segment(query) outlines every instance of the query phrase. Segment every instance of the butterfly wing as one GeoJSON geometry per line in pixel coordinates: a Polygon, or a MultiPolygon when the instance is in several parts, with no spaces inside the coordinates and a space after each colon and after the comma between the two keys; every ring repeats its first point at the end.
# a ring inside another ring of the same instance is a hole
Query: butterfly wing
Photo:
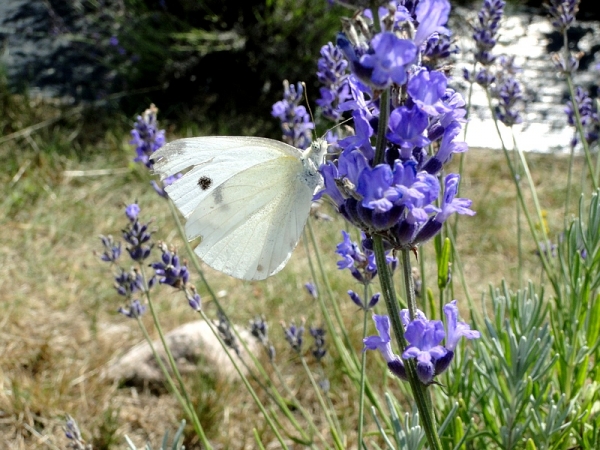
{"type": "Polygon", "coordinates": [[[166,189],[169,195],[183,215],[187,217],[186,234],[190,240],[201,235],[202,241],[195,251],[202,260],[215,269],[235,277],[249,280],[266,278],[284,267],[297,243],[309,213],[314,186],[307,185],[304,175],[305,170],[298,150],[284,143],[262,138],[242,137],[204,137],[175,141],[154,154],[156,161],[154,168],[163,178],[191,166],[191,170],[166,189]],[[201,177],[204,183],[197,183],[201,177]]]}

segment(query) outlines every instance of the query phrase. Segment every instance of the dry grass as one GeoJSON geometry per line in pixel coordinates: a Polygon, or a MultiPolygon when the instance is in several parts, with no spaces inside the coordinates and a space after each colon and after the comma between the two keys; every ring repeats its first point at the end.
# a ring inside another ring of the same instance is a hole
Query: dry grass
{"type": "MultiPolygon", "coordinates": [[[[93,254],[100,249],[98,234],[118,234],[123,224],[123,206],[137,198],[145,218],[153,217],[157,238],[180,245],[169,216],[169,210],[148,185],[146,175],[136,168],[114,176],[65,177],[63,170],[84,170],[129,167],[131,152],[124,134],[116,132],[101,140],[104,151],[80,160],[47,152],[44,134],[35,138],[40,153],[23,138],[0,144],[0,154],[10,154],[10,163],[0,174],[5,190],[0,206],[0,388],[0,447],[5,449],[66,448],[61,428],[67,413],[76,418],[84,433],[98,449],[123,448],[123,434],[128,434],[139,446],[146,440],[156,443],[166,429],[175,430],[182,413],[170,396],[108,383],[100,377],[102,367],[143,338],[135,323],[115,313],[120,300],[113,290],[109,268],[93,254]],[[24,166],[23,174],[17,179],[12,177],[24,166]]],[[[473,149],[468,153],[463,195],[473,199],[477,216],[460,221],[458,243],[470,292],[476,298],[488,285],[507,278],[514,286],[518,279],[514,190],[501,152],[473,149]]],[[[223,302],[234,323],[243,324],[259,313],[267,315],[275,341],[283,341],[277,322],[305,316],[310,324],[321,323],[318,308],[302,288],[310,276],[303,246],[299,246],[287,267],[280,274],[263,282],[244,283],[207,269],[207,275],[214,289],[226,291],[223,302]]],[[[187,380],[211,440],[219,448],[254,448],[251,430],[255,426],[268,442],[274,440],[242,385],[190,376],[187,380]]],[[[547,211],[551,236],[561,231],[568,159],[564,157],[538,154],[528,156],[542,204],[547,211]]],[[[332,222],[316,222],[320,244],[348,328],[354,332],[355,348],[359,349],[360,317],[345,295],[346,289],[359,289],[348,274],[336,272],[334,249],[344,224],[337,218],[332,222]]],[[[327,369],[332,386],[332,397],[344,429],[348,430],[348,446],[353,442],[356,416],[354,390],[330,358],[327,369]]],[[[197,318],[183,299],[162,287],[158,296],[164,329],[168,330],[197,318]]],[[[305,404],[319,415],[315,400],[301,374],[299,364],[283,350],[279,356],[291,386],[305,404]]],[[[525,279],[540,277],[539,265],[524,221],[525,279]]],[[[455,297],[462,298],[461,288],[456,287],[455,297]]],[[[187,448],[200,448],[192,439],[187,448]]],[[[426,252],[432,260],[433,250],[430,244],[426,252]]],[[[426,277],[433,280],[431,265],[426,277]]],[[[206,305],[209,314],[215,313],[211,305],[206,305]]],[[[150,317],[144,318],[151,329],[150,317]]]]}

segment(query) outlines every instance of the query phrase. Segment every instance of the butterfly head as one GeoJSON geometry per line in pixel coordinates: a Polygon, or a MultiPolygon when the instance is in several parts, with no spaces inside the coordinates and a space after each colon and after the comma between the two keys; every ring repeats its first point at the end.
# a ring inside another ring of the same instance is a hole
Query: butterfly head
{"type": "Polygon", "coordinates": [[[324,158],[327,153],[327,151],[329,144],[324,138],[319,138],[314,140],[311,144],[309,148],[304,151],[302,157],[307,160],[311,161],[317,169],[324,161],[324,158]]]}

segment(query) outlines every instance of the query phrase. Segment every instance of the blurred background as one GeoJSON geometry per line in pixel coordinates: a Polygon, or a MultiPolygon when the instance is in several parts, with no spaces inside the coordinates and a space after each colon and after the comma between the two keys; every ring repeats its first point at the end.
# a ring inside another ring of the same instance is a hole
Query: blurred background
{"type": "MultiPolygon", "coordinates": [[[[56,100],[63,106],[84,105],[89,109],[101,109],[105,116],[117,111],[134,118],[152,101],[160,108],[162,118],[172,121],[203,122],[210,132],[219,133],[225,125],[232,132],[252,118],[255,133],[277,137],[277,123],[269,117],[271,105],[281,97],[283,79],[307,82],[310,100],[318,97],[315,70],[320,47],[328,41],[333,41],[339,26],[339,17],[352,12],[325,0],[246,0],[242,1],[196,0],[1,0],[0,5],[0,75],[3,94],[17,94],[56,100]]],[[[528,14],[545,15],[540,0],[520,0],[510,5],[528,14]]],[[[599,19],[592,0],[582,2],[578,19],[583,20],[599,19]]],[[[5,103],[0,136],[15,131],[15,125],[7,119],[5,103]]],[[[481,2],[452,1],[464,7],[478,9],[481,2]]],[[[98,113],[91,114],[97,124],[98,113]]]]}

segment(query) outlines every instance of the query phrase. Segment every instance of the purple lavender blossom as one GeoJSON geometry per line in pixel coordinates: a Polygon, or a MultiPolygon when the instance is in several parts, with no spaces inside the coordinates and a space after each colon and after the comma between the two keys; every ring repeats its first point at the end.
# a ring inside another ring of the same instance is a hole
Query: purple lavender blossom
{"type": "MultiPolygon", "coordinates": [[[[373,316],[379,336],[370,336],[364,339],[365,350],[379,350],[391,369],[390,362],[395,363],[396,367],[401,367],[405,375],[403,359],[415,358],[416,362],[417,375],[422,383],[427,385],[432,383],[435,377],[447,369],[453,358],[457,343],[462,336],[468,339],[480,338],[480,332],[471,329],[466,323],[458,321],[458,309],[456,305],[458,301],[454,300],[443,308],[446,318],[446,329],[440,320],[428,320],[424,313],[418,310],[414,320],[410,319],[408,310],[404,309],[400,312],[400,317],[405,330],[405,337],[408,343],[402,354],[402,359],[393,353],[389,336],[390,321],[388,316],[373,316]]],[[[406,380],[406,375],[399,377],[406,380]]]]}
{"type": "Polygon", "coordinates": [[[447,23],[450,10],[450,4],[448,0],[420,0],[417,4],[415,11],[416,20],[419,24],[417,28],[414,41],[419,46],[429,37],[434,33],[445,34],[450,34],[449,30],[443,26],[447,23]]]}
{"type": "Polygon", "coordinates": [[[320,90],[321,98],[316,102],[322,109],[322,113],[324,117],[336,122],[341,118],[341,114],[337,107],[338,103],[343,102],[348,95],[345,81],[348,76],[348,63],[340,50],[330,42],[322,47],[320,52],[321,56],[318,61],[318,69],[317,74],[318,80],[325,86],[320,90]]]}
{"type": "MultiPolygon", "coordinates": [[[[341,260],[337,262],[338,269],[342,270],[349,269],[353,277],[362,284],[369,284],[377,274],[377,268],[375,260],[375,255],[371,248],[367,248],[368,244],[365,234],[362,234],[362,240],[360,245],[353,241],[347,232],[342,231],[343,241],[336,246],[336,253],[341,256],[341,260]]],[[[393,270],[397,264],[397,259],[386,254],[386,259],[389,265],[390,263],[393,270]]]]}
{"type": "Polygon", "coordinates": [[[482,7],[478,14],[477,21],[473,26],[473,38],[476,44],[475,60],[484,66],[489,66],[495,61],[495,57],[491,53],[497,42],[500,25],[500,21],[503,15],[505,4],[505,0],[484,0],[482,7]]]}
{"type": "Polygon", "coordinates": [[[66,415],[66,423],[64,428],[65,437],[70,441],[67,446],[68,449],[77,450],[92,450],[92,445],[87,443],[83,438],[80,430],[76,422],[70,415],[66,415]]]}
{"type": "Polygon", "coordinates": [[[254,337],[258,339],[267,352],[270,361],[274,360],[276,352],[274,347],[271,343],[268,337],[268,325],[264,317],[257,317],[250,321],[250,329],[251,333],[254,337]]]}
{"type": "Polygon", "coordinates": [[[133,203],[129,205],[125,208],[125,213],[130,222],[134,222],[138,217],[139,214],[141,210],[138,204],[137,203],[133,203]]]}
{"type": "Polygon", "coordinates": [[[303,340],[303,336],[305,329],[304,325],[306,320],[302,319],[300,326],[296,326],[293,321],[288,328],[282,321],[282,326],[284,333],[286,341],[291,345],[292,350],[301,355],[302,350],[303,340]]]}
{"type": "Polygon", "coordinates": [[[545,5],[549,13],[552,18],[551,22],[554,28],[561,33],[565,32],[575,21],[575,19],[579,6],[579,0],[548,0],[545,5]]]}
{"type": "Polygon", "coordinates": [[[372,296],[369,302],[365,304],[358,294],[351,290],[348,290],[348,294],[351,300],[360,308],[364,310],[368,310],[373,308],[379,301],[381,294],[377,293],[372,296]]]}
{"type": "Polygon", "coordinates": [[[254,319],[250,321],[250,330],[252,335],[256,338],[262,343],[268,342],[268,324],[263,316],[259,316],[254,318],[254,319]]]}
{"type": "MultiPolygon", "coordinates": [[[[152,158],[153,153],[165,144],[165,130],[158,130],[157,114],[158,110],[153,103],[150,108],[137,118],[134,128],[131,132],[132,137],[130,144],[135,145],[137,156],[133,161],[143,163],[148,169],[152,169],[155,161],[152,158]]],[[[182,176],[181,172],[164,179],[160,184],[155,181],[151,181],[151,185],[158,195],[164,198],[169,198],[164,188],[170,185],[182,176]]]]}
{"type": "Polygon", "coordinates": [[[445,346],[447,350],[454,351],[458,342],[458,341],[462,336],[469,340],[479,338],[481,335],[479,331],[475,330],[471,330],[469,325],[463,322],[458,322],[458,313],[457,300],[454,300],[443,307],[446,318],[446,339],[445,346]]]}
{"type": "Polygon", "coordinates": [[[169,285],[178,289],[185,287],[189,279],[189,273],[186,263],[181,264],[180,259],[175,250],[169,251],[168,247],[163,243],[159,243],[159,247],[162,253],[161,261],[153,263],[149,265],[155,270],[155,274],[159,277],[159,283],[169,285]]]}
{"type": "Polygon", "coordinates": [[[411,157],[413,149],[417,147],[423,147],[430,144],[430,140],[424,135],[424,131],[428,128],[429,122],[427,113],[416,105],[411,108],[405,106],[401,106],[393,110],[390,116],[389,123],[389,127],[390,131],[386,134],[387,139],[391,142],[398,145],[402,149],[401,156],[408,160],[411,157]]]}
{"type": "Polygon", "coordinates": [[[146,288],[143,277],[137,268],[134,268],[128,271],[121,268],[119,272],[114,278],[114,287],[119,295],[129,298],[136,292],[145,292],[146,288]]]}
{"type": "Polygon", "coordinates": [[[195,311],[197,312],[201,311],[202,307],[202,305],[201,296],[196,292],[195,287],[191,286],[189,291],[186,289],[185,291],[189,306],[195,311]]]}
{"type": "MultiPolygon", "coordinates": [[[[316,197],[326,194],[333,200],[339,211],[345,218],[368,234],[376,233],[383,236],[391,248],[402,249],[413,248],[418,231],[439,211],[433,204],[441,194],[437,176],[454,153],[466,151],[466,143],[457,140],[466,113],[462,97],[447,87],[447,79],[443,73],[413,66],[416,59],[399,57],[408,49],[407,41],[396,37],[391,33],[383,32],[374,36],[368,45],[353,37],[353,43],[345,34],[338,37],[338,45],[350,63],[353,74],[345,80],[351,99],[338,104],[339,111],[352,110],[355,128],[355,134],[337,142],[343,151],[336,161],[322,165],[320,170],[324,180],[324,189],[316,197]],[[408,98],[399,104],[392,100],[385,163],[377,165],[372,163],[375,154],[372,139],[377,133],[379,108],[369,84],[379,89],[392,83],[405,85],[408,98]],[[436,154],[432,156],[427,153],[426,146],[441,141],[436,154]]],[[[440,28],[447,19],[447,2],[443,1],[423,2],[422,10],[436,13],[423,19],[423,30],[430,30],[425,38],[439,36],[440,28]]]]}
{"type": "MultiPolygon", "coordinates": [[[[600,118],[597,111],[596,104],[593,100],[581,87],[577,86],[575,98],[575,103],[577,106],[580,120],[585,132],[585,138],[589,146],[590,145],[597,141],[600,133],[600,118]]],[[[573,103],[572,101],[568,101],[565,107],[565,111],[569,125],[575,127],[576,121],[575,113],[573,103]]],[[[579,137],[577,132],[575,132],[573,145],[577,144],[579,137]]]]}
{"type": "Polygon", "coordinates": [[[318,298],[318,294],[316,286],[312,283],[311,282],[307,282],[304,286],[307,291],[311,297],[316,298],[314,299],[318,298]]]}
{"type": "Polygon", "coordinates": [[[371,42],[371,51],[360,58],[359,64],[369,75],[368,79],[360,78],[364,81],[379,89],[383,89],[394,83],[401,85],[405,83],[407,79],[407,70],[410,65],[415,62],[417,51],[415,44],[411,41],[398,38],[395,34],[387,32],[376,34],[371,42]]]}
{"type": "MultiPolygon", "coordinates": [[[[450,213],[471,214],[469,207],[449,207],[457,202],[445,203],[444,213],[435,204],[443,193],[438,176],[453,154],[466,151],[467,145],[458,139],[466,113],[464,98],[447,87],[447,78],[443,72],[417,65],[428,54],[434,54],[433,48],[449,35],[446,24],[450,7],[448,0],[424,0],[417,2],[392,3],[380,8],[378,15],[382,31],[373,35],[361,20],[350,20],[344,24],[344,33],[338,35],[336,45],[348,61],[352,74],[344,78],[344,89],[328,94],[327,101],[337,105],[337,112],[351,111],[354,122],[354,134],[338,141],[341,153],[337,159],[322,165],[320,171],[324,181],[324,189],[317,194],[316,199],[326,193],[345,218],[368,236],[378,234],[384,238],[384,244],[390,249],[412,249],[432,234],[450,213]],[[384,123],[386,141],[383,160],[375,161],[375,138],[380,132],[381,89],[391,87],[388,123],[384,123]],[[416,31],[414,40],[399,38],[401,31],[412,28],[416,31]]],[[[476,29],[486,50],[494,46],[504,2],[497,0],[487,0],[480,16],[480,27],[476,29]]],[[[337,248],[357,279],[361,279],[350,254],[350,247],[337,248]]],[[[323,59],[319,68],[320,78],[327,83],[328,78],[323,59]]],[[[374,20],[372,12],[362,12],[366,20],[374,20]]],[[[332,54],[332,47],[327,45],[326,54],[332,54]]],[[[334,67],[333,58],[326,67],[334,67]]],[[[506,93],[515,93],[507,88],[506,93]]]]}
{"type": "Polygon", "coordinates": [[[384,315],[378,315],[374,314],[373,317],[374,322],[379,335],[366,337],[363,341],[365,346],[363,351],[370,350],[378,350],[382,355],[386,361],[389,369],[394,375],[403,380],[408,380],[404,364],[401,358],[397,355],[393,353],[391,345],[390,328],[390,321],[388,316],[384,315]]]}
{"type": "Polygon", "coordinates": [[[444,338],[445,334],[443,325],[441,321],[431,321],[416,319],[408,324],[405,331],[405,337],[409,344],[401,356],[405,359],[415,358],[418,377],[423,384],[430,384],[436,374],[435,363],[438,360],[446,356],[447,351],[443,346],[439,345],[444,338]]]}
{"type": "Polygon", "coordinates": [[[118,310],[119,313],[129,318],[133,318],[134,319],[139,317],[145,313],[146,307],[139,302],[141,301],[137,300],[133,300],[127,308],[120,307],[118,310]]]}
{"type": "Polygon", "coordinates": [[[311,352],[318,363],[322,360],[326,354],[325,339],[326,330],[322,327],[310,327],[309,331],[314,340],[314,343],[311,352]]]}
{"type": "Polygon", "coordinates": [[[231,327],[231,324],[229,320],[220,308],[217,312],[218,318],[218,322],[216,326],[220,336],[226,346],[232,349],[239,357],[241,354],[241,350],[239,344],[231,327]]]}
{"type": "Polygon", "coordinates": [[[129,244],[126,248],[131,258],[135,261],[140,262],[149,257],[154,244],[151,241],[151,232],[148,231],[149,224],[141,224],[138,219],[138,215],[140,211],[139,207],[136,203],[126,206],[126,214],[129,220],[128,226],[123,230],[122,234],[125,241],[129,244]]]}
{"type": "Polygon", "coordinates": [[[304,91],[301,82],[295,86],[290,84],[286,79],[284,82],[284,98],[274,104],[271,112],[272,116],[280,120],[283,133],[283,138],[285,142],[299,149],[305,149],[309,146],[312,139],[311,132],[314,128],[314,124],[311,121],[305,107],[299,104],[304,101],[303,95],[304,91]]]}
{"type": "Polygon", "coordinates": [[[522,122],[521,112],[523,101],[523,90],[521,85],[516,76],[517,73],[521,72],[521,68],[516,65],[513,57],[501,56],[498,60],[498,66],[491,89],[491,95],[496,100],[495,113],[497,118],[505,125],[510,127],[514,125],[522,122]]]}
{"type": "Polygon", "coordinates": [[[115,243],[113,236],[109,235],[107,236],[100,236],[101,241],[105,249],[103,253],[100,257],[102,261],[114,263],[118,260],[121,255],[122,251],[121,246],[121,242],[115,243]]]}
{"type": "Polygon", "coordinates": [[[520,84],[514,77],[509,77],[503,81],[494,91],[498,102],[495,108],[496,117],[505,125],[510,127],[516,124],[522,123],[522,118],[516,104],[522,100],[522,89],[520,84]]]}
{"type": "Polygon", "coordinates": [[[177,173],[177,174],[164,178],[160,184],[153,180],[151,182],[152,187],[158,195],[164,198],[168,198],[168,195],[164,188],[172,184],[184,175],[181,173],[177,173]]]}
{"type": "Polygon", "coordinates": [[[138,117],[131,133],[132,138],[130,144],[135,145],[137,156],[133,161],[144,163],[150,170],[153,166],[153,162],[150,158],[155,151],[162,147],[165,143],[165,130],[158,130],[157,116],[158,110],[153,103],[142,115],[138,117]]]}
{"type": "Polygon", "coordinates": [[[423,54],[423,64],[431,69],[435,69],[443,64],[443,60],[448,59],[451,55],[459,53],[458,45],[452,43],[449,37],[446,35],[435,32],[427,39],[423,45],[422,56],[423,54]]]}

